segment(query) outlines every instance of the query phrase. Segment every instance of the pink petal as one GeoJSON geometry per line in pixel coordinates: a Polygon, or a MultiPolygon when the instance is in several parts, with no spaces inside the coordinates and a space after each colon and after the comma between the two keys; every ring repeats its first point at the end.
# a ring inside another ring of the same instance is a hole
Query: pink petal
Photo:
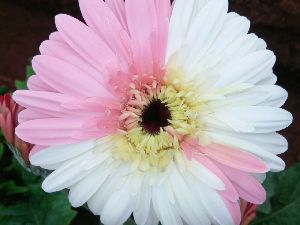
{"type": "Polygon", "coordinates": [[[29,157],[34,154],[38,152],[43,150],[44,149],[48,147],[49,146],[44,146],[34,145],[34,146],[30,152],[29,157]]]}
{"type": "Polygon", "coordinates": [[[218,166],[226,175],[232,182],[235,188],[239,194],[241,198],[245,200],[254,204],[262,204],[266,199],[266,193],[263,187],[262,186],[254,177],[247,173],[229,167],[216,162],[218,166]]]}
{"type": "Polygon", "coordinates": [[[145,43],[149,38],[150,34],[154,32],[154,31],[157,32],[157,22],[156,9],[154,0],[129,0],[125,2],[125,5],[127,20],[128,25],[130,34],[133,40],[137,41],[137,44],[141,45],[145,43]]]}
{"type": "Polygon", "coordinates": [[[30,90],[37,91],[42,91],[57,92],[57,90],[56,90],[40,79],[40,76],[36,75],[30,77],[27,83],[27,85],[30,90]]]}
{"type": "Polygon", "coordinates": [[[106,136],[107,136],[116,132],[116,129],[112,128],[109,128],[105,129],[105,131],[99,132],[100,131],[88,132],[79,132],[73,135],[72,138],[82,141],[80,140],[87,140],[95,138],[100,138],[106,136]]]}
{"type": "Polygon", "coordinates": [[[68,45],[65,43],[52,40],[48,40],[43,42],[40,47],[40,51],[42,55],[52,56],[52,57],[60,59],[77,67],[81,70],[85,72],[97,81],[103,85],[105,83],[107,75],[105,70],[97,70],[94,68],[75,51],[68,45]]]}
{"type": "Polygon", "coordinates": [[[40,112],[35,111],[31,109],[25,109],[19,113],[18,118],[19,123],[21,123],[25,122],[29,120],[40,119],[44,119],[49,117],[49,115],[48,114],[44,114],[40,112]]]}
{"type": "Polygon", "coordinates": [[[49,41],[50,40],[56,41],[64,43],[64,39],[62,37],[59,33],[58,31],[51,33],[49,37],[49,41]]]}
{"type": "Polygon", "coordinates": [[[221,191],[222,195],[231,201],[236,202],[239,198],[239,196],[237,192],[231,182],[223,173],[209,158],[204,155],[194,151],[195,149],[192,144],[198,144],[189,141],[185,141],[181,143],[181,146],[188,160],[195,159],[201,164],[207,168],[223,181],[223,182],[225,186],[225,190],[221,191]]]}
{"type": "Polygon", "coordinates": [[[230,167],[238,169],[246,172],[257,173],[264,173],[270,170],[269,169],[269,168],[262,160],[255,156],[251,154],[241,150],[231,147],[223,145],[216,144],[212,144],[206,147],[199,147],[199,150],[205,154],[209,157],[217,161],[230,167]]]}
{"type": "Polygon", "coordinates": [[[16,128],[16,132],[17,136],[26,141],[33,144],[42,145],[52,145],[53,141],[57,140],[56,145],[62,144],[62,139],[65,144],[72,142],[71,135],[82,129],[84,121],[76,119],[49,118],[45,119],[40,119],[32,120],[22,123],[16,128]],[[44,141],[48,139],[53,140],[49,144],[44,141]]]}
{"type": "Polygon", "coordinates": [[[88,27],[84,24],[78,20],[70,16],[66,15],[57,15],[56,18],[56,25],[58,30],[66,42],[79,54],[90,64],[101,71],[104,68],[108,70],[118,70],[118,63],[117,59],[115,55],[104,41],[94,32],[88,27]]]}
{"type": "Polygon", "coordinates": [[[78,101],[77,98],[71,97],[64,94],[57,93],[51,92],[33,91],[23,90],[18,90],[13,94],[13,98],[17,103],[26,108],[34,109],[35,110],[42,113],[43,114],[50,115],[47,117],[62,117],[78,115],[82,115],[84,113],[81,111],[76,111],[68,110],[62,107],[63,102],[74,101],[78,101]]]}
{"type": "Polygon", "coordinates": [[[240,225],[241,219],[241,214],[240,207],[238,202],[232,202],[227,200],[226,197],[223,197],[223,200],[233,219],[235,225],[240,225]]]}
{"type": "Polygon", "coordinates": [[[194,157],[193,147],[187,143],[186,142],[182,142],[181,145],[182,150],[183,148],[184,153],[188,160],[192,160],[194,157]]]}
{"type": "Polygon", "coordinates": [[[77,67],[73,65],[67,63],[59,59],[49,56],[42,55],[34,57],[32,62],[34,70],[39,74],[41,80],[60,92],[73,96],[90,97],[110,95],[106,89],[99,83],[85,72],[81,70],[77,67]]]}
{"type": "Polygon", "coordinates": [[[233,202],[236,202],[239,198],[238,192],[237,192],[235,188],[231,182],[224,174],[221,169],[217,168],[219,167],[213,163],[210,159],[205,156],[198,154],[194,154],[194,158],[200,163],[206,167],[222,180],[225,185],[225,190],[220,192],[225,198],[233,202]]]}
{"type": "Polygon", "coordinates": [[[139,74],[144,74],[156,75],[155,73],[158,69],[155,67],[163,65],[164,59],[163,55],[165,54],[166,37],[168,28],[168,20],[158,21],[158,19],[165,16],[168,17],[168,11],[168,7],[166,2],[156,5],[157,2],[154,0],[129,0],[125,2],[125,7],[127,19],[128,28],[129,28],[130,35],[133,41],[133,46],[132,46],[134,57],[134,65],[136,69],[139,74]],[[158,15],[159,12],[163,14],[158,16],[158,15]],[[146,46],[145,43],[150,43],[146,46]]]}
{"type": "Polygon", "coordinates": [[[125,9],[125,2],[122,0],[107,0],[105,1],[108,6],[112,11],[118,19],[119,21],[122,25],[125,30],[128,30],[127,25],[125,9]]]}
{"type": "Polygon", "coordinates": [[[80,0],[80,6],[82,14],[85,20],[89,27],[99,35],[108,45],[115,54],[119,56],[119,59],[122,64],[123,71],[128,71],[128,67],[131,61],[129,57],[128,52],[124,46],[122,41],[120,39],[120,32],[122,32],[129,37],[127,33],[123,28],[119,21],[111,10],[107,5],[107,4],[102,1],[96,0],[80,0]]]}
{"type": "Polygon", "coordinates": [[[72,110],[88,110],[91,112],[98,112],[111,114],[110,113],[109,111],[114,110],[120,112],[121,108],[121,104],[117,101],[109,98],[97,97],[91,97],[93,98],[82,99],[84,100],[75,99],[77,100],[65,101],[62,105],[63,107],[72,110]]]}
{"type": "MultiPolygon", "coordinates": [[[[32,120],[25,122],[21,124],[16,128],[16,132],[17,136],[23,140],[33,144],[50,146],[51,145],[55,145],[68,144],[73,143],[79,141],[71,137],[79,132],[83,131],[87,131],[91,130],[87,128],[83,129],[84,121],[77,119],[48,118],[46,119],[40,119],[32,120]]],[[[99,132],[99,138],[106,131],[104,130],[99,132]]]]}
{"type": "Polygon", "coordinates": [[[108,135],[116,131],[116,122],[118,121],[114,121],[109,117],[107,118],[97,118],[85,120],[77,118],[52,118],[31,120],[20,124],[16,129],[16,135],[23,140],[33,144],[46,146],[68,144],[78,142],[78,139],[85,140],[95,138],[100,138],[104,136],[108,135]],[[101,126],[98,126],[100,122],[101,126]]]}
{"type": "Polygon", "coordinates": [[[156,0],[155,3],[157,12],[158,22],[158,43],[157,51],[159,62],[163,63],[159,66],[163,66],[165,59],[168,38],[169,26],[169,22],[171,14],[171,5],[169,0],[156,0]]]}

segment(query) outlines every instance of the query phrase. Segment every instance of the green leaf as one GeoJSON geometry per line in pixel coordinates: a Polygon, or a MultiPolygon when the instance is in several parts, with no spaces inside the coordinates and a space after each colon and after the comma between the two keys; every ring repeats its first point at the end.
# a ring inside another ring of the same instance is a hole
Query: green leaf
{"type": "Polygon", "coordinates": [[[15,146],[8,144],[7,145],[9,149],[10,149],[14,156],[17,161],[18,161],[21,166],[22,164],[22,167],[27,168],[27,166],[24,161],[23,156],[22,156],[20,151],[19,150],[15,148],[15,146]]]}
{"type": "Polygon", "coordinates": [[[27,81],[23,81],[17,80],[16,79],[15,84],[16,89],[20,90],[24,90],[28,89],[27,85],[27,81]]]}
{"type": "MultiPolygon", "coordinates": [[[[9,208],[5,207],[4,205],[0,204],[0,218],[7,216],[24,216],[26,213],[26,211],[21,209],[25,207],[25,204],[17,204],[9,208]]],[[[1,218],[0,220],[1,222],[1,218]]]]}
{"type": "Polygon", "coordinates": [[[263,184],[267,194],[267,196],[266,200],[264,204],[259,206],[257,210],[257,212],[263,213],[265,214],[269,214],[271,211],[272,210],[271,199],[276,193],[276,188],[278,181],[278,174],[274,173],[269,173],[268,172],[267,177],[264,183],[265,184],[263,184]]]}
{"type": "Polygon", "coordinates": [[[10,180],[11,181],[4,182],[0,184],[0,191],[7,195],[18,194],[25,193],[29,191],[29,188],[26,186],[18,186],[14,181],[10,180]]]}
{"type": "Polygon", "coordinates": [[[12,225],[15,224],[22,225],[20,224],[33,225],[69,225],[76,215],[76,212],[72,210],[68,202],[67,197],[65,193],[45,194],[38,185],[29,187],[31,192],[29,197],[28,202],[25,202],[6,207],[2,205],[0,208],[0,224],[12,225]]]}
{"type": "Polygon", "coordinates": [[[136,225],[135,222],[131,219],[130,219],[123,225],[136,225]]]}
{"type": "Polygon", "coordinates": [[[67,225],[76,217],[76,212],[72,210],[67,197],[65,193],[61,192],[52,194],[44,193],[40,187],[40,184],[35,186],[31,187],[30,208],[31,213],[30,214],[34,215],[34,223],[32,224],[39,225],[37,224],[44,225],[54,225],[52,224],[61,225],[67,225]]]}
{"type": "Polygon", "coordinates": [[[4,145],[1,141],[0,143],[0,160],[3,156],[4,152],[4,145]]]}
{"type": "Polygon", "coordinates": [[[38,176],[37,176],[30,171],[25,169],[24,168],[15,158],[13,158],[11,166],[13,170],[17,172],[25,185],[29,185],[36,184],[40,183],[41,178],[38,176]]]}
{"type": "Polygon", "coordinates": [[[1,128],[0,130],[0,142],[4,143],[4,139],[5,141],[1,128]]]}
{"type": "Polygon", "coordinates": [[[25,75],[26,79],[23,81],[17,80],[15,81],[15,85],[18,90],[24,90],[28,89],[27,84],[28,79],[33,75],[35,74],[35,73],[31,65],[28,65],[26,68],[26,74],[25,72],[26,77],[25,75]]]}
{"type": "Polygon", "coordinates": [[[9,172],[17,175],[18,176],[13,178],[17,180],[20,185],[17,185],[12,181],[5,182],[0,185],[0,193],[3,194],[3,190],[7,191],[10,195],[5,197],[6,204],[0,204],[0,224],[11,225],[69,225],[75,217],[77,213],[70,206],[66,193],[62,192],[54,193],[53,194],[45,193],[41,188],[41,179],[25,170],[17,161],[17,160],[13,158],[11,166],[12,170],[9,172]]]}
{"type": "Polygon", "coordinates": [[[35,74],[35,73],[31,65],[27,65],[29,66],[26,66],[26,79],[30,78],[31,76],[35,74]]]}
{"type": "Polygon", "coordinates": [[[0,86],[0,95],[2,95],[8,92],[9,91],[7,87],[3,86],[0,86]]]}
{"type": "Polygon", "coordinates": [[[267,210],[258,211],[257,215],[257,219],[251,225],[293,225],[299,224],[300,218],[300,164],[298,164],[286,171],[278,174],[274,174],[268,177],[265,183],[266,188],[271,188],[270,190],[269,203],[271,207],[270,213],[266,214],[267,210]]]}

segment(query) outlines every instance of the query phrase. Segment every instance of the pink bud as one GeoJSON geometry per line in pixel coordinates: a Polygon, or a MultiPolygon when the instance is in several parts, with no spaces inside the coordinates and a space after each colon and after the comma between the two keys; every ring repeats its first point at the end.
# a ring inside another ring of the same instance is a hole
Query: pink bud
{"type": "Polygon", "coordinates": [[[258,206],[254,204],[244,201],[246,200],[241,200],[241,214],[242,218],[241,221],[241,225],[249,225],[251,221],[253,221],[256,217],[256,210],[258,206]]]}
{"type": "Polygon", "coordinates": [[[23,110],[23,108],[16,103],[15,103],[10,94],[6,94],[2,96],[0,96],[0,127],[5,138],[7,143],[10,145],[14,146],[21,154],[23,159],[24,159],[25,164],[29,164],[29,158],[28,160],[30,150],[32,149],[33,145],[27,143],[18,138],[15,134],[15,129],[18,124],[18,120],[17,120],[19,112],[23,110]]]}

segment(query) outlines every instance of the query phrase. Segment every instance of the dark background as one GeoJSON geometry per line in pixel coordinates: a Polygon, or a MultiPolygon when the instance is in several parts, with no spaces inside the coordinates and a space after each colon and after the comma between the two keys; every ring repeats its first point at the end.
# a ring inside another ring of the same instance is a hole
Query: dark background
{"type": "MultiPolygon", "coordinates": [[[[300,37],[300,0],[229,0],[230,4],[230,11],[234,11],[249,18],[252,23],[251,31],[266,40],[269,49],[273,50],[277,56],[277,62],[275,68],[275,72],[278,76],[279,84],[289,91],[289,98],[285,108],[292,112],[294,116],[294,124],[286,130],[282,132],[288,139],[290,145],[289,151],[283,156],[289,167],[300,160],[300,140],[299,136],[300,126],[300,37]]],[[[54,16],[59,13],[66,13],[81,19],[77,0],[0,0],[0,86],[5,85],[9,87],[13,90],[15,79],[24,79],[25,67],[28,63],[28,59],[38,53],[39,43],[48,38],[49,33],[55,30],[54,23],[54,16]]]]}

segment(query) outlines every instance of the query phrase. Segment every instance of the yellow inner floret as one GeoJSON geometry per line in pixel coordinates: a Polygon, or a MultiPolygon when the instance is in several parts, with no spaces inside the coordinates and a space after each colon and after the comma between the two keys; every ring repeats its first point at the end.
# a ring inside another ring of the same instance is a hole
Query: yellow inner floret
{"type": "Polygon", "coordinates": [[[137,90],[134,84],[131,85],[130,97],[120,117],[120,132],[112,137],[116,146],[113,151],[113,156],[121,160],[130,161],[141,170],[145,171],[155,167],[164,170],[175,157],[182,154],[180,143],[184,138],[192,136],[199,136],[199,131],[203,130],[203,125],[199,119],[198,113],[202,104],[197,104],[194,93],[183,88],[182,90],[172,84],[166,84],[160,87],[155,81],[150,85],[146,85],[137,90]],[[154,101],[159,101],[162,105],[166,107],[170,114],[170,117],[167,121],[167,126],[159,127],[158,132],[152,133],[143,126],[143,114],[145,110],[154,101]]]}

